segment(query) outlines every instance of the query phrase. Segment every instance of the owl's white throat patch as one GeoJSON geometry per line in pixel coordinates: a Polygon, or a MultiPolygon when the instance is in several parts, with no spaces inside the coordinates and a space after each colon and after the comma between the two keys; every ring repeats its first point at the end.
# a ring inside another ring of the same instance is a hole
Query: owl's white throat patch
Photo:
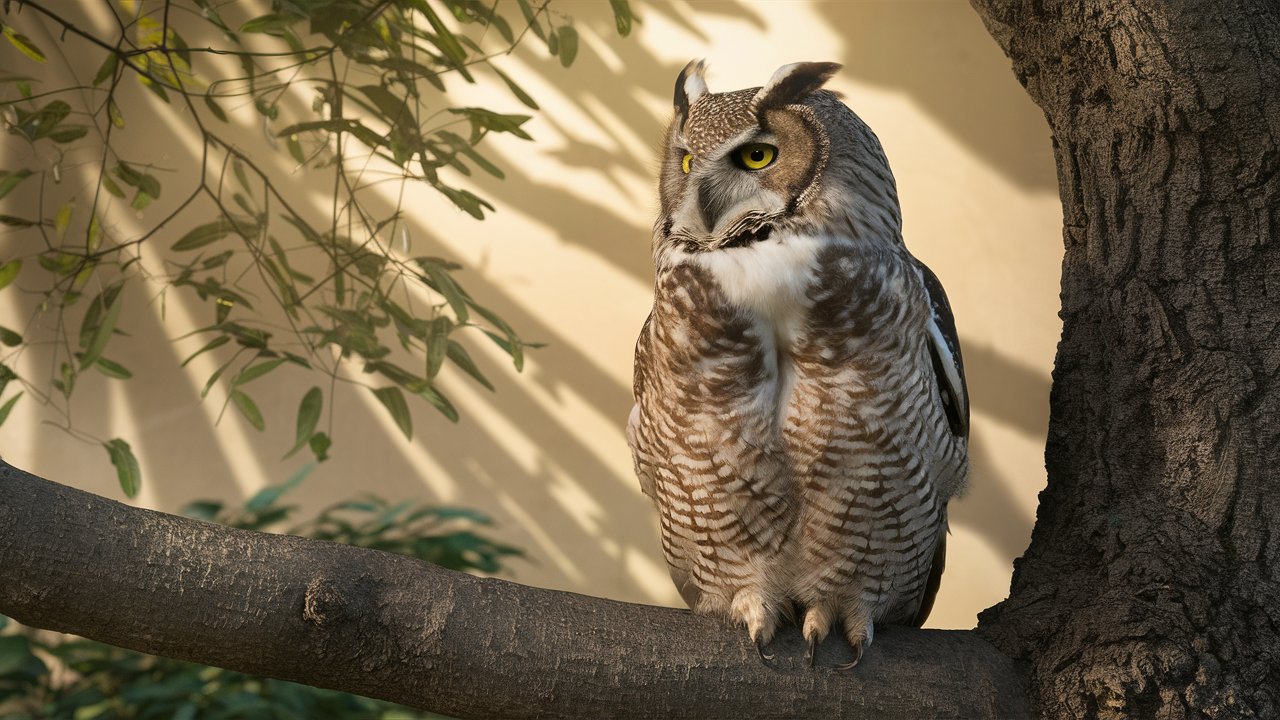
{"type": "Polygon", "coordinates": [[[741,246],[700,253],[691,256],[691,260],[706,269],[716,281],[729,302],[752,313],[759,321],[770,329],[781,351],[788,349],[802,330],[809,304],[807,290],[813,279],[818,252],[832,241],[830,237],[779,233],[775,231],[770,239],[741,246]]]}

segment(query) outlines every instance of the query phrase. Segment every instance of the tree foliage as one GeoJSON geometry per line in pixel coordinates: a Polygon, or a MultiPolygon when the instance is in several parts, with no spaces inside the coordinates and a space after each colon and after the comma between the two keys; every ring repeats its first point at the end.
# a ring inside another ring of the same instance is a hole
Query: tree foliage
{"type": "MultiPolygon", "coordinates": [[[[368,387],[408,438],[413,434],[409,402],[425,402],[455,422],[459,411],[436,381],[447,365],[492,390],[467,347],[476,340],[497,344],[520,370],[529,342],[464,288],[459,265],[441,257],[409,255],[411,225],[402,206],[407,183],[426,184],[477,220],[494,208],[461,181],[476,171],[503,178],[503,169],[486,156],[485,139],[494,133],[532,140],[524,126],[539,105],[500,66],[514,48],[534,36],[567,68],[577,56],[578,36],[571,19],[545,2],[458,0],[275,0],[267,14],[249,15],[261,5],[235,3],[114,0],[105,4],[111,30],[99,33],[69,5],[35,2],[7,3],[2,32],[32,72],[0,76],[0,104],[7,133],[0,188],[6,236],[16,237],[0,255],[0,291],[21,293],[30,311],[23,327],[0,327],[0,424],[24,395],[34,397],[54,410],[63,429],[104,447],[128,496],[138,492],[141,471],[126,438],[95,438],[72,425],[71,399],[78,382],[89,370],[124,381],[133,373],[112,354],[126,334],[124,305],[148,300],[161,306],[174,291],[192,295],[204,310],[197,334],[205,342],[182,366],[209,352],[217,360],[200,396],[221,387],[230,406],[258,431],[270,420],[255,399],[253,382],[284,368],[326,376],[299,400],[292,454],[304,450],[324,461],[330,448],[323,386],[343,382],[368,387]],[[194,142],[195,178],[182,177],[171,156],[142,153],[121,139],[137,128],[159,135],[145,144],[154,149],[194,142]],[[500,109],[456,104],[448,93],[463,83],[505,87],[511,100],[500,109]],[[309,209],[295,178],[327,178],[323,214],[309,209]],[[48,375],[19,372],[17,358],[37,346],[52,352],[48,375]],[[236,140],[257,125],[277,157],[255,156],[236,140]],[[35,41],[22,24],[39,22],[65,40],[68,54],[35,41]],[[80,79],[68,57],[87,53],[101,58],[91,78],[80,79]],[[139,83],[152,100],[125,102],[139,83]]],[[[633,19],[625,0],[612,0],[619,34],[629,33],[633,19]]]]}

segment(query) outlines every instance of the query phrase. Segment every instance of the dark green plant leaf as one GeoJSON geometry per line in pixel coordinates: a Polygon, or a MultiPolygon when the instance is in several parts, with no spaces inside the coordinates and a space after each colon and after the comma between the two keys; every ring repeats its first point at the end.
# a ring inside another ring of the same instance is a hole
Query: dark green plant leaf
{"type": "Polygon", "coordinates": [[[232,383],[233,387],[241,386],[250,382],[270,372],[278,367],[287,360],[283,358],[277,358],[253,365],[246,368],[234,379],[232,383]]]}
{"type": "Polygon", "coordinates": [[[450,339],[447,344],[447,353],[450,360],[457,366],[490,391],[495,391],[494,385],[483,375],[470,356],[464,346],[450,339]]]}
{"type": "Polygon", "coordinates": [[[92,85],[96,87],[109,78],[113,76],[118,65],[119,56],[115,53],[111,52],[107,56],[95,75],[92,81],[92,85]]]}
{"type": "Polygon", "coordinates": [[[140,487],[141,478],[139,465],[129,445],[125,440],[117,438],[104,443],[103,446],[108,452],[112,463],[115,467],[120,485],[127,497],[132,498],[136,497],[140,487]]]}
{"type": "Polygon", "coordinates": [[[429,325],[426,341],[427,345],[427,357],[426,362],[428,379],[433,379],[438,373],[447,354],[448,346],[448,336],[454,327],[450,318],[442,316],[433,319],[429,325]]]}
{"type": "Polygon", "coordinates": [[[215,521],[223,508],[223,503],[215,501],[204,500],[191,502],[182,508],[181,513],[186,516],[208,521],[215,521]]]}
{"type": "Polygon", "coordinates": [[[560,27],[557,33],[559,40],[559,58],[563,67],[567,68],[571,66],[577,55],[579,43],[578,35],[576,29],[570,25],[560,27]]]}
{"type": "Polygon", "coordinates": [[[25,392],[19,392],[2,405],[0,405],[0,426],[4,423],[13,408],[17,402],[25,392]]]}
{"type": "Polygon", "coordinates": [[[399,388],[391,386],[372,390],[375,395],[388,411],[400,429],[407,439],[412,439],[412,418],[403,394],[399,388]]]}
{"type": "Polygon", "coordinates": [[[301,18],[272,13],[249,20],[240,26],[239,31],[249,33],[263,33],[275,35],[281,35],[301,18]]]}
{"type": "Polygon", "coordinates": [[[205,352],[212,350],[225,344],[231,340],[228,336],[224,335],[214,338],[198,350],[189,356],[181,363],[180,367],[184,367],[197,357],[205,352]]]}
{"type": "Polygon", "coordinates": [[[474,107],[448,108],[449,113],[466,117],[470,120],[473,129],[472,136],[472,143],[477,142],[483,135],[483,131],[506,132],[527,140],[534,139],[520,127],[531,118],[527,115],[507,114],[497,113],[484,108],[474,107]]]}
{"type": "Polygon", "coordinates": [[[629,5],[629,0],[609,0],[614,13],[617,31],[620,36],[627,37],[631,31],[635,17],[629,5]]]}
{"type": "Polygon", "coordinates": [[[496,67],[491,66],[491,68],[506,85],[522,104],[537,111],[539,107],[535,100],[529,95],[508,76],[496,67]]]}
{"type": "Polygon", "coordinates": [[[113,334],[120,314],[123,303],[122,297],[116,295],[111,303],[105,307],[105,316],[102,321],[93,331],[80,364],[81,369],[86,368],[96,362],[113,334]]]}
{"type": "Polygon", "coordinates": [[[282,483],[265,487],[254,495],[245,505],[245,509],[251,512],[261,512],[273,506],[283,494],[297,487],[315,468],[315,464],[309,463],[293,473],[289,479],[282,483]]]}
{"type": "Polygon", "coordinates": [[[94,367],[107,376],[118,379],[128,379],[132,377],[131,371],[119,364],[106,358],[99,357],[94,367]]]}
{"type": "Polygon", "coordinates": [[[3,198],[19,185],[24,180],[32,174],[30,170],[24,169],[12,172],[6,171],[0,171],[0,198],[3,198]]]}
{"type": "Polygon", "coordinates": [[[288,458],[310,442],[317,428],[323,405],[323,393],[319,387],[312,387],[303,397],[299,407],[296,426],[296,443],[283,458],[288,458]]]}
{"type": "Polygon", "coordinates": [[[228,117],[226,114],[211,94],[207,93],[204,96],[204,101],[207,107],[214,116],[219,120],[224,123],[228,122],[228,117]]]}
{"type": "Polygon", "coordinates": [[[23,340],[22,335],[4,326],[0,326],[0,342],[7,346],[15,347],[21,344],[23,340]]]}
{"type": "Polygon", "coordinates": [[[320,432],[313,435],[309,441],[309,446],[319,463],[328,460],[328,451],[331,447],[332,443],[331,439],[324,432],[320,432]]]}
{"type": "Polygon", "coordinates": [[[265,422],[261,412],[252,398],[245,393],[239,390],[232,390],[231,395],[231,400],[240,411],[247,421],[257,430],[262,431],[265,429],[265,422]]]}

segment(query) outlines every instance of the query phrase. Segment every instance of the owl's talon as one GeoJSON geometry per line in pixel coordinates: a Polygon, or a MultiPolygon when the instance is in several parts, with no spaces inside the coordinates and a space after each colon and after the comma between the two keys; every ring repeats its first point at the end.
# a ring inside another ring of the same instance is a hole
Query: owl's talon
{"type": "Polygon", "coordinates": [[[773,654],[766,653],[765,648],[766,644],[758,639],[755,642],[756,649],[761,659],[766,662],[770,662],[774,660],[776,656],[773,654]]]}
{"type": "Polygon", "coordinates": [[[840,671],[846,671],[852,669],[858,665],[863,656],[864,648],[865,647],[863,643],[859,643],[852,646],[855,658],[850,662],[837,666],[836,669],[840,671]]]}

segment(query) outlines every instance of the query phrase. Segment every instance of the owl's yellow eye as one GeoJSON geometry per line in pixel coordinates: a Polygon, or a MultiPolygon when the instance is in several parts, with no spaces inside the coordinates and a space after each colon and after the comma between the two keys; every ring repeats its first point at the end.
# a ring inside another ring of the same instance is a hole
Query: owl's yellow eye
{"type": "Polygon", "coordinates": [[[762,169],[772,164],[777,157],[777,147],[762,143],[752,143],[743,146],[734,151],[734,156],[738,164],[744,169],[753,171],[762,169]]]}
{"type": "Polygon", "coordinates": [[[683,173],[686,174],[690,173],[693,159],[692,155],[688,153],[685,153],[682,159],[681,165],[683,173]]]}

